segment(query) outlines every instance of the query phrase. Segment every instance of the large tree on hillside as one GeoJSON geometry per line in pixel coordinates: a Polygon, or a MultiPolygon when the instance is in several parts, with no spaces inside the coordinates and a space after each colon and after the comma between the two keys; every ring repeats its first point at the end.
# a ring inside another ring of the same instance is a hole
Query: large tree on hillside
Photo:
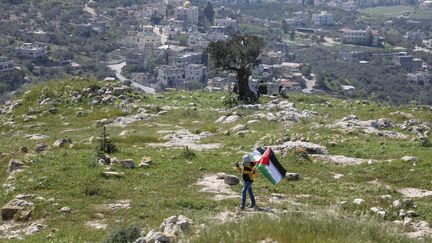
{"type": "Polygon", "coordinates": [[[237,76],[236,76],[239,94],[239,100],[243,101],[246,103],[254,103],[258,101],[258,98],[256,94],[250,90],[249,83],[249,78],[253,69],[260,64],[260,60],[258,59],[264,46],[264,41],[259,37],[251,35],[247,35],[245,36],[236,36],[232,37],[226,41],[221,41],[211,42],[208,47],[208,51],[212,65],[216,68],[219,69],[235,72],[237,76]]]}

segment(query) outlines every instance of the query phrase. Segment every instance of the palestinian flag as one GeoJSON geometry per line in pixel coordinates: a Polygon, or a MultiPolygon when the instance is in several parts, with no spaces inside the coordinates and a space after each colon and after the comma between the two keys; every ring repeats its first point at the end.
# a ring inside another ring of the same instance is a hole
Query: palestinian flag
{"type": "Polygon", "coordinates": [[[267,148],[265,151],[263,148],[258,148],[252,153],[252,157],[257,158],[258,158],[258,153],[261,155],[258,161],[256,166],[263,175],[274,185],[275,185],[281,181],[285,176],[287,171],[280,164],[271,148],[267,148]]]}

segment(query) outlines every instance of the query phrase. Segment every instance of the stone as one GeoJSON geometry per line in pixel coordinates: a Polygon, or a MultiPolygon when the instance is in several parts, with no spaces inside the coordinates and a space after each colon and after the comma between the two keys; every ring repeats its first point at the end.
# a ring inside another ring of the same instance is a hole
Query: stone
{"type": "Polygon", "coordinates": [[[216,179],[221,180],[225,178],[226,174],[224,173],[217,173],[216,178],[216,179]]]}
{"type": "Polygon", "coordinates": [[[300,179],[300,175],[297,173],[291,173],[287,172],[286,175],[285,175],[288,181],[296,181],[300,179]]]}
{"type": "Polygon", "coordinates": [[[403,207],[407,208],[414,207],[414,202],[412,198],[404,198],[403,200],[402,198],[402,203],[403,207]]]}
{"type": "Polygon", "coordinates": [[[355,204],[360,206],[365,204],[365,200],[363,199],[357,198],[353,200],[353,204],[355,204]]]}
{"type": "Polygon", "coordinates": [[[318,154],[327,155],[328,153],[326,147],[322,146],[321,145],[307,142],[297,141],[288,141],[280,145],[276,145],[270,146],[276,152],[285,152],[292,151],[298,149],[303,149],[309,154],[318,154]]]}
{"type": "Polygon", "coordinates": [[[20,150],[21,152],[26,154],[27,152],[28,154],[29,150],[27,147],[24,146],[20,148],[20,150]]]}
{"type": "Polygon", "coordinates": [[[126,89],[122,87],[117,87],[113,89],[113,94],[117,96],[124,94],[126,91],[126,89]]]}
{"type": "Polygon", "coordinates": [[[382,220],[385,220],[387,215],[387,212],[383,210],[379,210],[376,214],[377,214],[378,218],[382,220]]]}
{"type": "Polygon", "coordinates": [[[393,200],[392,206],[393,208],[398,209],[402,208],[402,204],[400,200],[395,200],[394,202],[393,200]]]}
{"type": "Polygon", "coordinates": [[[417,217],[418,216],[416,212],[413,210],[408,210],[407,212],[406,210],[406,215],[409,217],[417,217]]]}
{"type": "Polygon", "coordinates": [[[18,160],[12,159],[11,159],[9,163],[8,168],[6,172],[7,175],[9,175],[14,171],[20,170],[23,169],[24,165],[24,163],[18,160]]]}
{"type": "Polygon", "coordinates": [[[66,207],[62,207],[60,210],[60,212],[65,213],[69,213],[73,210],[69,207],[65,206],[66,207]]]}
{"type": "Polygon", "coordinates": [[[402,208],[399,212],[399,216],[402,220],[403,219],[406,217],[406,211],[403,209],[402,208]]]}
{"type": "Polygon", "coordinates": [[[235,133],[237,133],[241,131],[245,131],[249,129],[244,125],[240,124],[237,125],[230,129],[230,132],[235,133]]]}
{"type": "Polygon", "coordinates": [[[72,143],[72,140],[70,139],[69,139],[64,138],[60,139],[54,142],[53,147],[58,148],[65,147],[67,145],[72,143]]]}
{"type": "Polygon", "coordinates": [[[39,142],[33,147],[33,151],[38,152],[36,153],[40,153],[48,150],[49,148],[48,144],[44,142],[39,142]]]}
{"type": "Polygon", "coordinates": [[[143,157],[139,165],[140,168],[148,167],[152,162],[152,158],[150,157],[144,156],[146,157],[143,157]]]}
{"type": "Polygon", "coordinates": [[[14,219],[21,221],[27,220],[30,218],[33,207],[34,204],[21,199],[13,199],[3,206],[0,211],[2,220],[6,221],[14,219]]]}
{"type": "Polygon", "coordinates": [[[24,233],[26,235],[31,235],[39,232],[46,228],[47,226],[43,224],[39,223],[35,223],[31,224],[28,228],[27,227],[24,233]]]}
{"type": "Polygon", "coordinates": [[[135,168],[135,162],[131,159],[125,159],[127,160],[122,160],[121,163],[124,168],[132,169],[135,168]]]}
{"type": "Polygon", "coordinates": [[[228,185],[233,186],[238,185],[240,182],[239,178],[237,176],[233,175],[225,175],[224,179],[224,183],[228,185]]]}
{"type": "Polygon", "coordinates": [[[114,178],[122,178],[126,175],[122,172],[108,171],[106,171],[101,173],[101,176],[107,179],[114,178]]]}
{"type": "Polygon", "coordinates": [[[390,195],[384,195],[380,196],[380,199],[383,201],[388,201],[392,199],[392,196],[390,195]]]}
{"type": "Polygon", "coordinates": [[[417,157],[411,156],[405,156],[401,158],[402,161],[409,162],[415,162],[419,159],[417,157]]]}
{"type": "Polygon", "coordinates": [[[216,123],[232,123],[238,121],[240,118],[240,116],[235,114],[234,115],[224,116],[219,117],[216,121],[216,123]]]}

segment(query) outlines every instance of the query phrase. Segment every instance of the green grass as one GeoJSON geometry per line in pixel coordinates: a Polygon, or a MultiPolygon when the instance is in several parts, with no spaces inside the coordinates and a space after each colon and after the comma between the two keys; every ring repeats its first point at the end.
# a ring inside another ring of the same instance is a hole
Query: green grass
{"type": "Polygon", "coordinates": [[[265,240],[283,242],[350,242],[412,242],[409,240],[399,236],[395,236],[394,229],[378,224],[371,220],[365,220],[359,223],[358,220],[339,217],[334,215],[320,216],[314,215],[314,213],[320,214],[320,212],[309,212],[308,214],[298,213],[291,213],[284,215],[279,219],[274,219],[264,215],[253,216],[244,220],[228,223],[212,227],[191,241],[194,242],[257,242],[265,240]]]}
{"type": "Polygon", "coordinates": [[[393,17],[397,17],[403,15],[408,16],[415,19],[431,19],[432,17],[432,13],[430,10],[424,9],[416,9],[415,7],[411,6],[391,6],[387,7],[376,7],[363,9],[358,12],[368,15],[372,17],[384,18],[389,19],[393,17]]]}
{"type": "MultiPolygon", "coordinates": [[[[145,156],[151,156],[153,163],[147,168],[126,169],[114,164],[113,170],[126,173],[122,179],[104,179],[100,174],[106,169],[102,166],[92,167],[95,143],[84,143],[88,138],[100,135],[100,127],[95,127],[95,120],[110,119],[124,115],[118,104],[90,106],[87,102],[71,103],[66,98],[71,91],[94,85],[103,86],[107,84],[94,81],[52,82],[44,92],[42,86],[36,86],[22,97],[24,103],[13,115],[16,127],[0,126],[0,155],[0,167],[4,172],[11,157],[26,162],[26,170],[18,175],[15,184],[17,190],[10,194],[0,197],[1,206],[20,193],[31,193],[48,199],[54,197],[58,205],[46,202],[37,202],[33,219],[42,219],[50,228],[27,238],[27,242],[41,242],[50,240],[54,242],[96,242],[108,236],[106,231],[89,229],[83,223],[95,219],[95,213],[103,213],[110,230],[138,225],[145,230],[158,227],[164,218],[174,215],[183,214],[198,223],[210,224],[214,216],[223,211],[233,211],[239,201],[234,199],[214,201],[211,194],[199,192],[200,187],[192,185],[205,174],[223,172],[235,174],[231,164],[258,145],[273,145],[277,140],[297,136],[309,138],[311,142],[327,145],[330,153],[369,159],[392,159],[392,162],[348,167],[313,162],[298,157],[293,153],[278,158],[288,171],[301,173],[301,180],[294,182],[283,182],[274,187],[259,175],[254,185],[260,206],[289,210],[287,216],[283,216],[277,227],[271,228],[266,226],[250,233],[245,242],[262,240],[268,237],[281,242],[359,242],[404,242],[393,230],[371,217],[365,223],[357,217],[370,216],[369,208],[373,206],[383,207],[393,215],[390,203],[378,200],[381,195],[390,194],[395,200],[403,197],[394,190],[405,187],[415,187],[432,190],[430,166],[432,155],[432,149],[422,147],[417,143],[406,140],[398,140],[355,133],[347,135],[325,127],[314,128],[316,124],[330,124],[349,114],[355,114],[363,120],[388,117],[401,124],[405,119],[400,116],[390,116],[389,113],[399,110],[411,113],[419,119],[432,122],[430,110],[412,106],[392,106],[371,102],[360,102],[319,95],[290,94],[289,102],[294,102],[297,108],[315,111],[317,116],[291,125],[262,120],[247,127],[255,133],[248,133],[243,137],[223,134],[219,129],[226,130],[240,123],[247,123],[257,111],[238,109],[242,119],[235,124],[219,124],[214,122],[218,117],[229,112],[218,113],[216,109],[224,109],[223,100],[224,93],[174,91],[155,96],[128,93],[127,97],[135,100],[135,104],[153,114],[157,113],[167,106],[175,107],[163,115],[134,123],[125,128],[107,126],[107,132],[120,150],[111,156],[121,159],[132,159],[138,163],[145,156]],[[176,130],[180,127],[195,133],[208,131],[216,134],[202,140],[202,143],[222,143],[224,148],[216,150],[195,152],[195,156],[184,156],[182,148],[172,149],[147,147],[148,143],[165,142],[158,130],[176,130]],[[316,209],[318,214],[342,201],[347,201],[348,205],[340,209],[339,213],[353,219],[343,221],[339,218],[312,217],[308,214],[296,213],[292,205],[277,205],[266,201],[272,193],[284,193],[297,202],[316,209]],[[35,108],[42,93],[54,100],[58,99],[58,114],[42,114],[34,121],[22,122],[30,107],[35,108]],[[38,133],[50,136],[46,141],[51,147],[47,153],[34,155],[30,157],[19,152],[22,146],[32,147],[37,143],[22,136],[38,133]],[[132,208],[113,211],[102,209],[101,205],[123,199],[130,200],[132,208]],[[75,145],[73,149],[66,148],[56,149],[51,146],[54,141],[64,137],[71,138],[75,145]],[[399,160],[404,155],[411,155],[420,158],[416,166],[399,160]],[[358,208],[351,205],[352,200],[359,197],[366,200],[366,206],[358,208]],[[69,216],[58,212],[62,206],[69,206],[73,211],[69,216]],[[376,178],[391,188],[368,183],[376,178]],[[122,137],[118,135],[124,130],[136,130],[132,134],[122,137]],[[89,114],[81,118],[75,115],[79,109],[89,114]],[[332,176],[334,172],[345,175],[336,181],[332,176]],[[309,199],[296,196],[305,194],[312,195],[309,199]],[[331,141],[337,141],[337,146],[329,146],[331,141]]],[[[244,222],[248,227],[232,223],[212,229],[203,235],[207,242],[219,242],[220,237],[227,237],[226,229],[233,238],[226,238],[226,242],[243,242],[238,236],[244,234],[246,229],[259,227],[257,219],[244,222]]],[[[432,204],[429,198],[415,199],[418,218],[432,223],[432,204]]],[[[6,122],[11,116],[0,116],[0,124],[6,122]]],[[[0,180],[5,182],[5,173],[0,173],[0,180]]],[[[239,185],[232,188],[238,192],[242,189],[239,185]]],[[[265,218],[259,218],[261,222],[270,222],[265,218]]],[[[263,97],[263,102],[269,101],[270,97],[263,97]]]]}

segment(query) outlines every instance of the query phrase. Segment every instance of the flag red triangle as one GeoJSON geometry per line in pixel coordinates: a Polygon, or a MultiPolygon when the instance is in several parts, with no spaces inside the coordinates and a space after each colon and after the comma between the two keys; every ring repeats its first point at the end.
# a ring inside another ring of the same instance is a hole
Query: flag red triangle
{"type": "Polygon", "coordinates": [[[268,165],[266,166],[268,166],[270,162],[270,154],[271,150],[272,149],[268,148],[267,149],[258,162],[258,164],[268,165]]]}

